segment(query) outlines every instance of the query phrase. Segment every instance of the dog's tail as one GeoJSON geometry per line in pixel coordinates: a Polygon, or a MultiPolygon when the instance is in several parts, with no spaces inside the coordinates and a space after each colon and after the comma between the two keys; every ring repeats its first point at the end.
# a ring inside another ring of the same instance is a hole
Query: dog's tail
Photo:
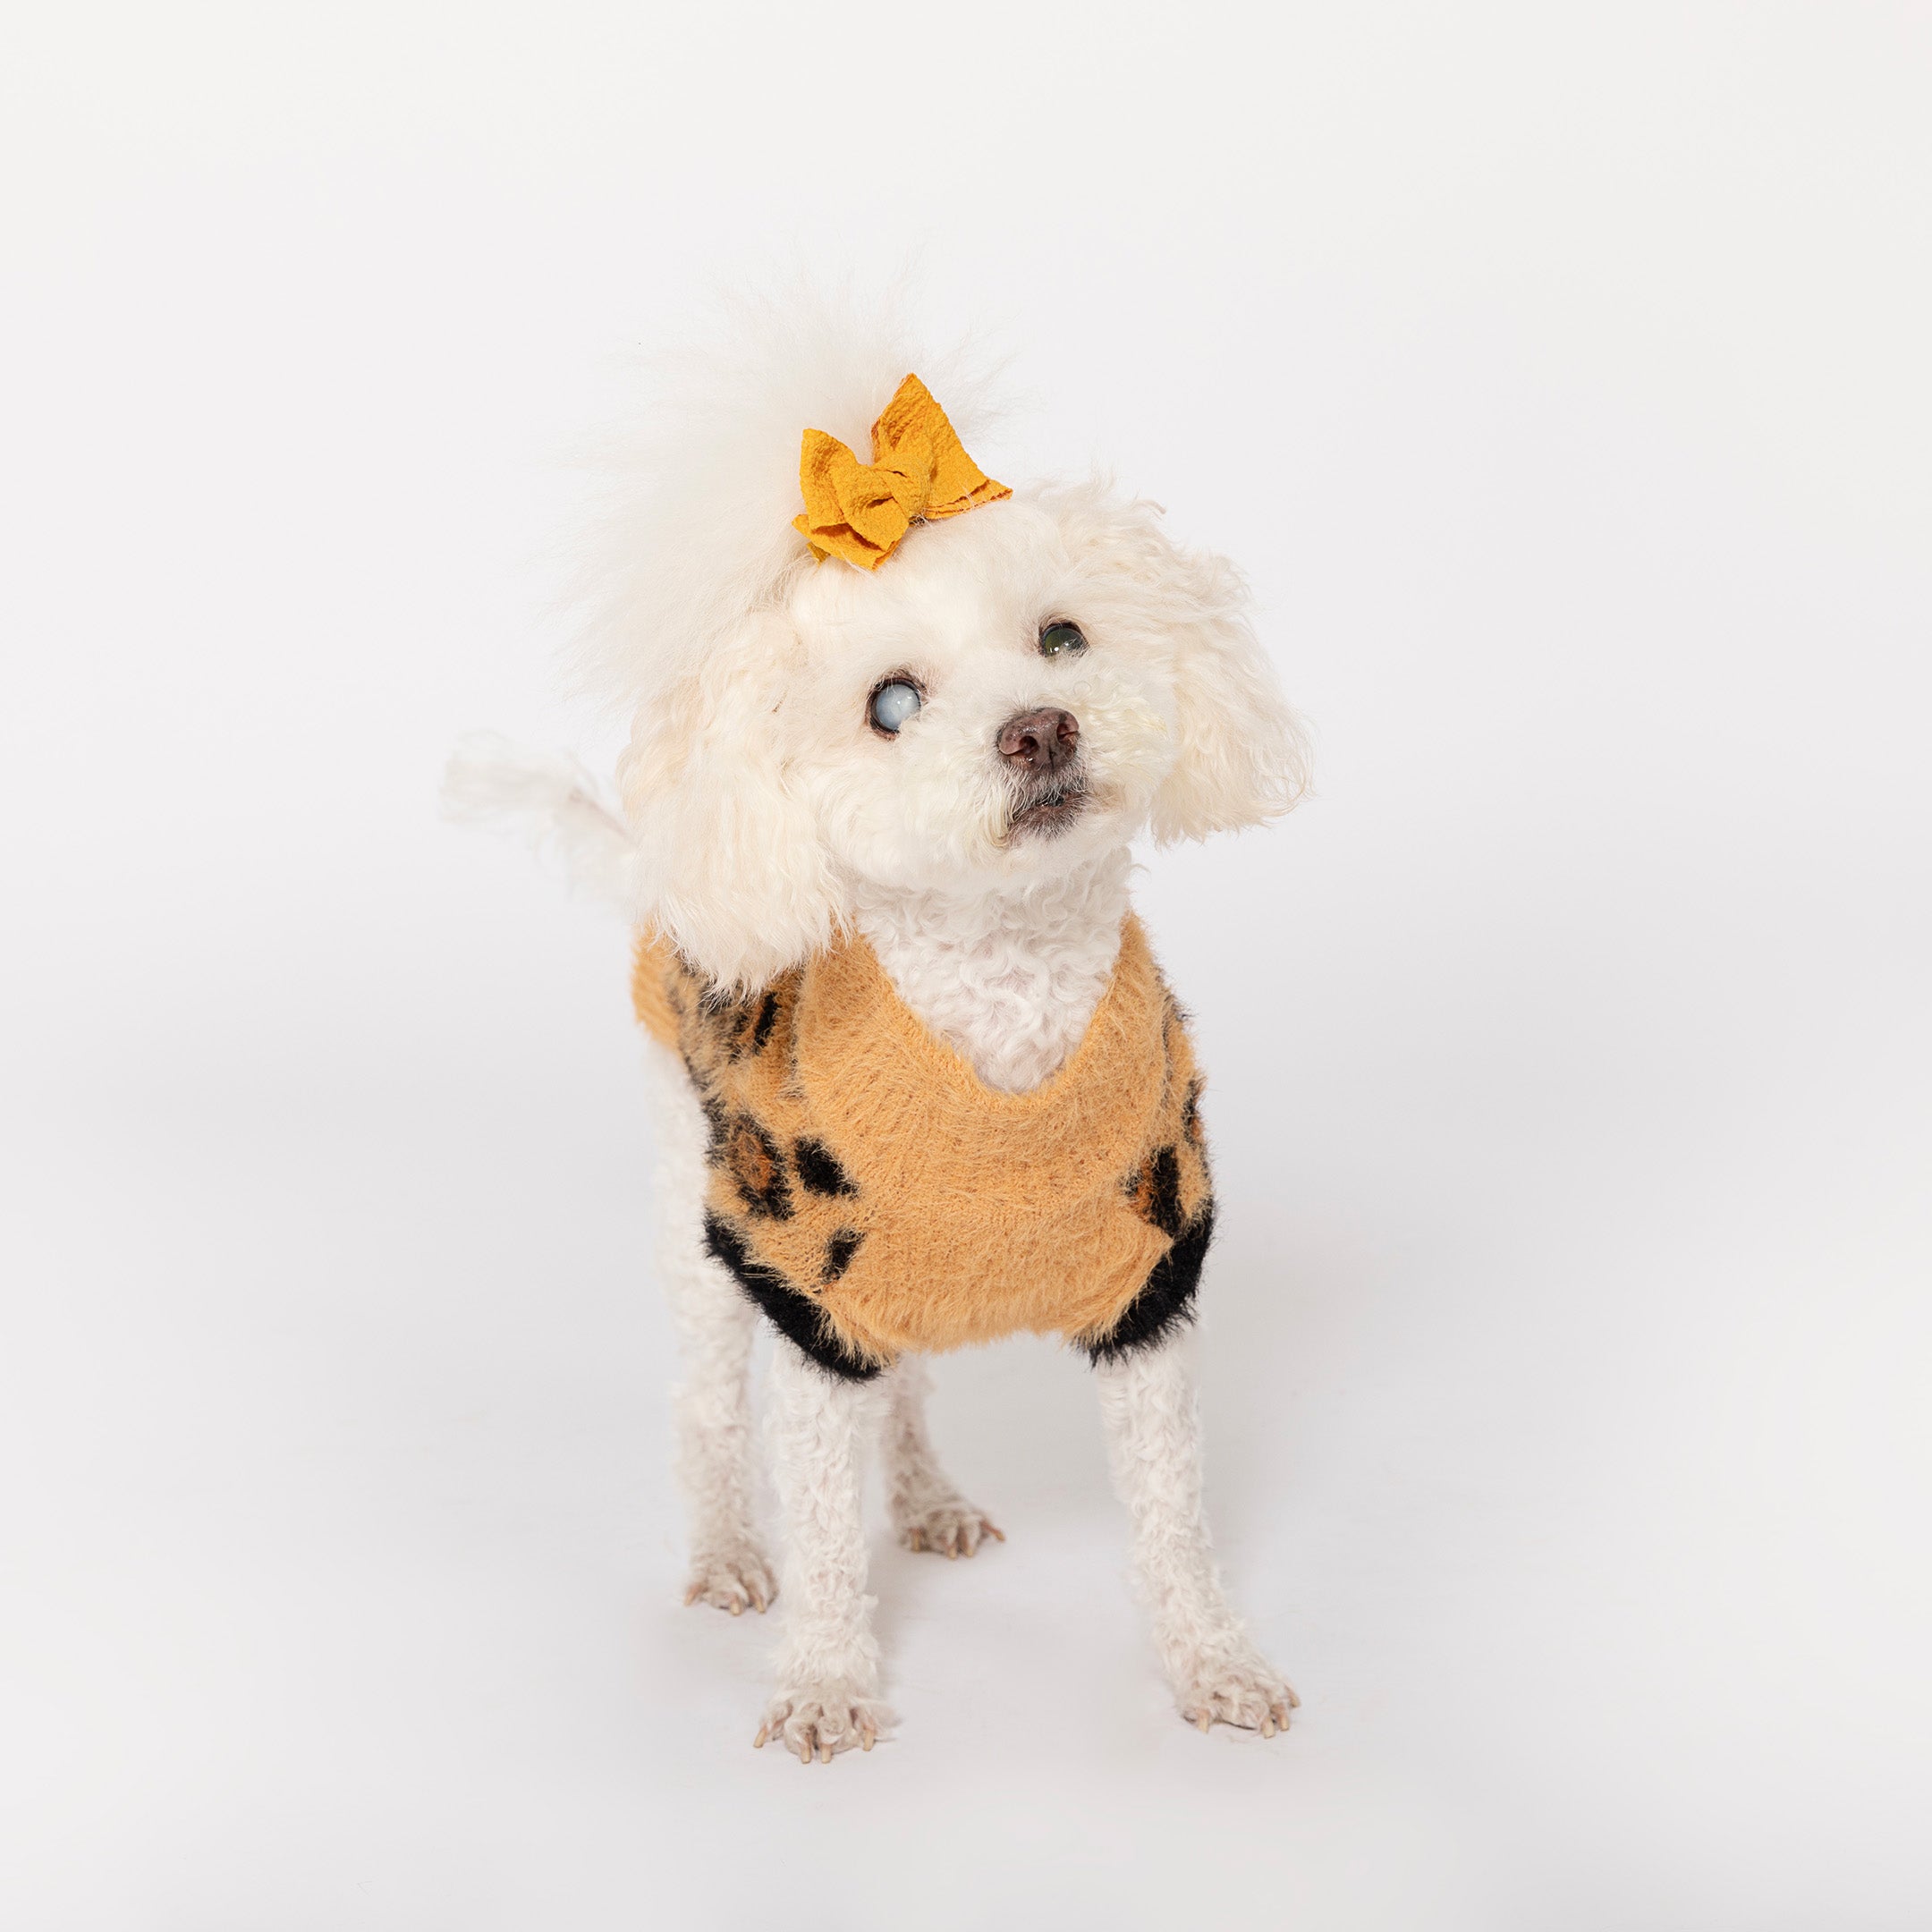
{"type": "Polygon", "coordinates": [[[462,738],[445,769],[441,793],[444,815],[454,822],[521,830],[534,852],[554,851],[560,858],[572,886],[610,902],[633,918],[639,905],[640,860],[635,837],[603,787],[578,759],[566,752],[531,752],[493,733],[474,733],[462,738]]]}

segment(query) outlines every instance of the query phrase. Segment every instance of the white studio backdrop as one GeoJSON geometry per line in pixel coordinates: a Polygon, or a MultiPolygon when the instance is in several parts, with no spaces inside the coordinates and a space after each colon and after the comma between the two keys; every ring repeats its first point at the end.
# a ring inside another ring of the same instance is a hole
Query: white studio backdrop
{"type": "Polygon", "coordinates": [[[6,845],[0,1219],[0,1924],[27,1928],[832,1927],[1902,1928],[1927,1923],[1928,1018],[1927,646],[1932,640],[1932,15],[1910,6],[670,8],[45,8],[11,21],[0,61],[0,779],[6,845]],[[1012,1540],[967,1565],[875,1549],[899,1741],[822,1771],[750,1750],[772,1629],[682,1610],[665,1401],[671,1337],[649,1275],[644,1122],[619,931],[516,852],[436,822],[437,767],[462,729],[612,749],[552,693],[554,550],[578,486],[562,457],[606,418],[623,356],[688,330],[713,284],[812,268],[875,287],[911,260],[936,342],[971,329],[1009,351],[1025,407],[982,461],[1003,478],[1104,462],[1252,573],[1285,681],[1317,731],[1318,795],[1275,831],[1148,858],[1140,905],[1199,1030],[1225,1222],[1202,1331],[1213,1504],[1234,1589],[1306,1700],[1285,1741],[1186,1732],[1170,1713],[1132,1605],[1085,1373],[1042,1343],[942,1364],[941,1446],[1012,1540]]]}

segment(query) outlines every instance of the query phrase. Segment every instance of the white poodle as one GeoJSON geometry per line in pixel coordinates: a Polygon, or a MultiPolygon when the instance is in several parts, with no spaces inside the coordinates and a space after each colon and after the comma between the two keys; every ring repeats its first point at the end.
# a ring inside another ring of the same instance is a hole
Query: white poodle
{"type": "Polygon", "coordinates": [[[1186,1333],[1212,1208],[1183,1019],[1154,973],[1129,908],[1130,842],[1196,839],[1284,813],[1305,785],[1304,739],[1251,628],[1244,582],[1225,560],[1176,546],[1154,507],[1092,481],[1003,490],[966,457],[987,432],[977,385],[907,351],[888,327],[773,305],[691,365],[630,458],[586,662],[591,678],[634,718],[616,805],[574,764],[473,740],[451,767],[449,801],[464,816],[521,815],[555,834],[574,871],[618,899],[646,936],[638,980],[660,1118],[659,1263],[682,1344],[677,1463],[691,1520],[687,1601],[762,1611],[780,1592],[755,1518],[749,1361],[761,1312],[777,1330],[767,1421],[784,1519],[784,1627],[775,1693],[759,1731],[809,1761],[874,1741],[885,1725],[860,1504],[864,1449],[878,1437],[895,1531],[908,1547],[967,1555],[1000,1533],[940,1468],[925,1428],[926,1352],[1021,1328],[1058,1328],[1088,1352],[1159,1651],[1183,1717],[1275,1733],[1296,1700],[1226,1604],[1202,1512],[1199,1439],[1186,1333]],[[943,1166],[981,1116],[1061,1192],[1040,1207],[1013,1207],[997,1138],[964,1172],[943,1166]],[[1134,1030],[1152,1058],[1074,1117],[1060,1101],[1134,1030]],[[815,451],[852,527],[820,503],[800,515],[815,451]],[[910,1089],[877,1115],[900,1067],[931,1087],[910,1089]],[[813,1273],[792,1262],[809,1241],[828,1257],[813,1273]]]}

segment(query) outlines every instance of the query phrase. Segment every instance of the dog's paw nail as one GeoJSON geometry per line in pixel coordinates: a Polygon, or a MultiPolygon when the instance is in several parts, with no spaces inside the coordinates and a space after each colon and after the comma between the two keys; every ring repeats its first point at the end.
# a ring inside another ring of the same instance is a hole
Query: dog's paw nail
{"type": "Polygon", "coordinates": [[[763,1613],[776,1592],[769,1565],[757,1548],[746,1546],[701,1554],[694,1558],[691,1575],[683,1599],[686,1606],[703,1603],[739,1617],[749,1606],[763,1613]]]}
{"type": "Polygon", "coordinates": [[[1292,1690],[1257,1656],[1237,1656],[1232,1663],[1223,1657],[1201,1659],[1198,1674],[1191,1674],[1180,1707],[1183,1718],[1205,1733],[1216,1722],[1256,1733],[1260,1738],[1272,1738],[1288,1732],[1291,1708],[1298,1700],[1292,1690]]]}
{"type": "Polygon", "coordinates": [[[767,1711],[761,1734],[778,1741],[802,1764],[830,1763],[835,1756],[855,1747],[869,1752],[879,1739],[881,1724],[890,1722],[891,1715],[882,1705],[843,1682],[834,1682],[775,1700],[767,1711]]]}
{"type": "Polygon", "coordinates": [[[919,1520],[902,1525],[901,1540],[910,1551],[929,1551],[956,1561],[961,1556],[971,1557],[988,1537],[1004,1542],[1004,1537],[980,1512],[962,1500],[934,1504],[919,1520]]]}

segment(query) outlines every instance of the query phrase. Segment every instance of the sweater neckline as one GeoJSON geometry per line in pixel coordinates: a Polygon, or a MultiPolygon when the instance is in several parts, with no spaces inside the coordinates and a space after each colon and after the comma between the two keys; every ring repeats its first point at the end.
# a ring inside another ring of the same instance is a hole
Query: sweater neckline
{"type": "Polygon", "coordinates": [[[813,967],[829,967],[818,989],[821,997],[834,994],[884,1021],[891,1029],[897,1046],[952,1099],[1017,1119],[1063,1105],[1067,1090],[1086,1084],[1097,1060],[1132,1017],[1125,1009],[1159,1001],[1154,966],[1143,928],[1131,910],[1123,919],[1116,957],[1106,985],[1079,1041],[1054,1072],[1034,1088],[1015,1092],[990,1086],[960,1051],[929,1028],[900,994],[869,941],[859,933],[819,956],[813,967]]]}

